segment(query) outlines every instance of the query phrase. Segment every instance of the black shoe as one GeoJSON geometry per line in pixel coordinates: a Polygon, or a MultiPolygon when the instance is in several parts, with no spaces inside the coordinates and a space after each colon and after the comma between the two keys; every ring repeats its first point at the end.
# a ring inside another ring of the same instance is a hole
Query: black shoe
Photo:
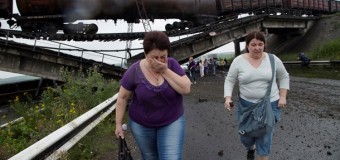
{"type": "Polygon", "coordinates": [[[247,155],[247,160],[254,160],[255,158],[255,150],[248,150],[247,155]]]}

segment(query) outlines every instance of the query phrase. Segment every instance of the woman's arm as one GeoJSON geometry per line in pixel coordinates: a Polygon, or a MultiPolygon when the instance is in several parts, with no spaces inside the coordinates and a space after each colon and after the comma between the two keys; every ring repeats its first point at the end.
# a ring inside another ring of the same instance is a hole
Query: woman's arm
{"type": "Polygon", "coordinates": [[[164,79],[168,81],[168,82],[174,90],[181,94],[189,94],[190,92],[191,81],[190,80],[186,75],[181,76],[177,74],[168,68],[163,72],[161,73],[164,79]]]}
{"type": "Polygon", "coordinates": [[[277,56],[275,60],[277,69],[276,72],[276,78],[278,79],[279,83],[279,99],[278,106],[281,107],[285,107],[286,103],[286,101],[287,93],[290,87],[289,84],[290,86],[289,78],[289,74],[285,68],[282,62],[277,56]]]}
{"type": "Polygon", "coordinates": [[[283,107],[281,108],[285,107],[286,103],[287,89],[281,88],[280,89],[279,93],[280,99],[279,97],[278,107],[283,107]]]}
{"type": "Polygon", "coordinates": [[[115,133],[117,137],[122,136],[120,137],[124,137],[122,126],[122,123],[126,108],[127,104],[128,101],[132,94],[132,92],[127,90],[123,87],[121,86],[119,90],[116,106],[116,119],[115,117],[116,123],[116,128],[115,133]]]}
{"type": "Polygon", "coordinates": [[[229,105],[232,103],[232,94],[234,86],[237,80],[238,74],[237,63],[238,65],[238,58],[235,58],[233,62],[232,62],[227,75],[225,79],[224,86],[224,95],[225,101],[224,105],[227,110],[231,110],[230,109],[232,106],[229,105]]]}

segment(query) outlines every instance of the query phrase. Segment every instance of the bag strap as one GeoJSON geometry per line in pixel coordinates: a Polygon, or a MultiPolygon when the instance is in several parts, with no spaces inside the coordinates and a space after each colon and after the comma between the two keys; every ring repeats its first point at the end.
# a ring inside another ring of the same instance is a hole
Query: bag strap
{"type": "Polygon", "coordinates": [[[272,54],[268,53],[268,54],[270,61],[272,73],[272,78],[269,84],[267,91],[266,96],[270,96],[272,84],[273,84],[274,78],[275,69],[274,56],[272,54]]]}

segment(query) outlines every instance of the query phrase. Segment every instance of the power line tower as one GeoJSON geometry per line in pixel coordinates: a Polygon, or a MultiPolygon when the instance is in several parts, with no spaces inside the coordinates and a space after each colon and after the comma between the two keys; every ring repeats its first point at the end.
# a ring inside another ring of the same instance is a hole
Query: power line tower
{"type": "Polygon", "coordinates": [[[143,25],[145,32],[147,32],[152,31],[150,23],[150,20],[149,20],[145,10],[145,8],[142,0],[136,0],[136,3],[139,15],[143,24],[143,25]]]}
{"type": "MultiPolygon", "coordinates": [[[[130,58],[131,58],[132,55],[131,54],[130,49],[132,45],[132,40],[127,40],[126,43],[126,50],[125,55],[125,59],[124,63],[126,67],[127,63],[127,59],[130,58]]],[[[127,32],[130,33],[134,32],[133,31],[133,23],[128,23],[128,28],[127,32]]]]}
{"type": "MultiPolygon", "coordinates": [[[[143,4],[142,0],[136,0],[136,4],[138,11],[139,16],[142,22],[145,32],[147,32],[152,31],[150,23],[150,20],[149,20],[145,10],[144,4],[143,4]]],[[[126,66],[127,64],[127,59],[131,57],[131,54],[130,49],[132,45],[132,40],[127,40],[126,43],[125,63],[126,66]],[[128,55],[130,56],[127,56],[128,55]]],[[[126,32],[130,33],[133,32],[133,23],[128,23],[128,31],[126,32]]]]}

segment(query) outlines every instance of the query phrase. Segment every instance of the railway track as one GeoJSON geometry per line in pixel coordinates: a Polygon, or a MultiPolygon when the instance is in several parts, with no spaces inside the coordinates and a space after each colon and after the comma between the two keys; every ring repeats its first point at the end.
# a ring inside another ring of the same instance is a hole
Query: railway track
{"type": "MultiPolygon", "coordinates": [[[[261,18],[270,17],[278,17],[284,19],[317,19],[317,16],[307,17],[303,17],[304,14],[308,14],[308,11],[289,9],[267,8],[268,9],[261,8],[263,9],[254,10],[253,13],[258,13],[257,15],[236,19],[232,16],[226,16],[212,23],[195,27],[193,28],[182,30],[177,30],[163,31],[170,37],[175,37],[185,35],[190,35],[199,33],[203,33],[205,35],[212,31],[219,29],[223,29],[237,25],[246,22],[250,20],[256,20],[261,18]],[[269,13],[278,13],[280,12],[289,13],[285,15],[280,15],[266,14],[269,13]]],[[[54,40],[63,41],[72,41],[70,40],[79,41],[92,41],[96,40],[101,41],[130,40],[143,39],[145,32],[120,33],[111,33],[89,34],[67,34],[61,33],[53,34],[43,33],[25,32],[17,30],[0,29],[0,37],[12,37],[30,39],[54,40]]]]}

